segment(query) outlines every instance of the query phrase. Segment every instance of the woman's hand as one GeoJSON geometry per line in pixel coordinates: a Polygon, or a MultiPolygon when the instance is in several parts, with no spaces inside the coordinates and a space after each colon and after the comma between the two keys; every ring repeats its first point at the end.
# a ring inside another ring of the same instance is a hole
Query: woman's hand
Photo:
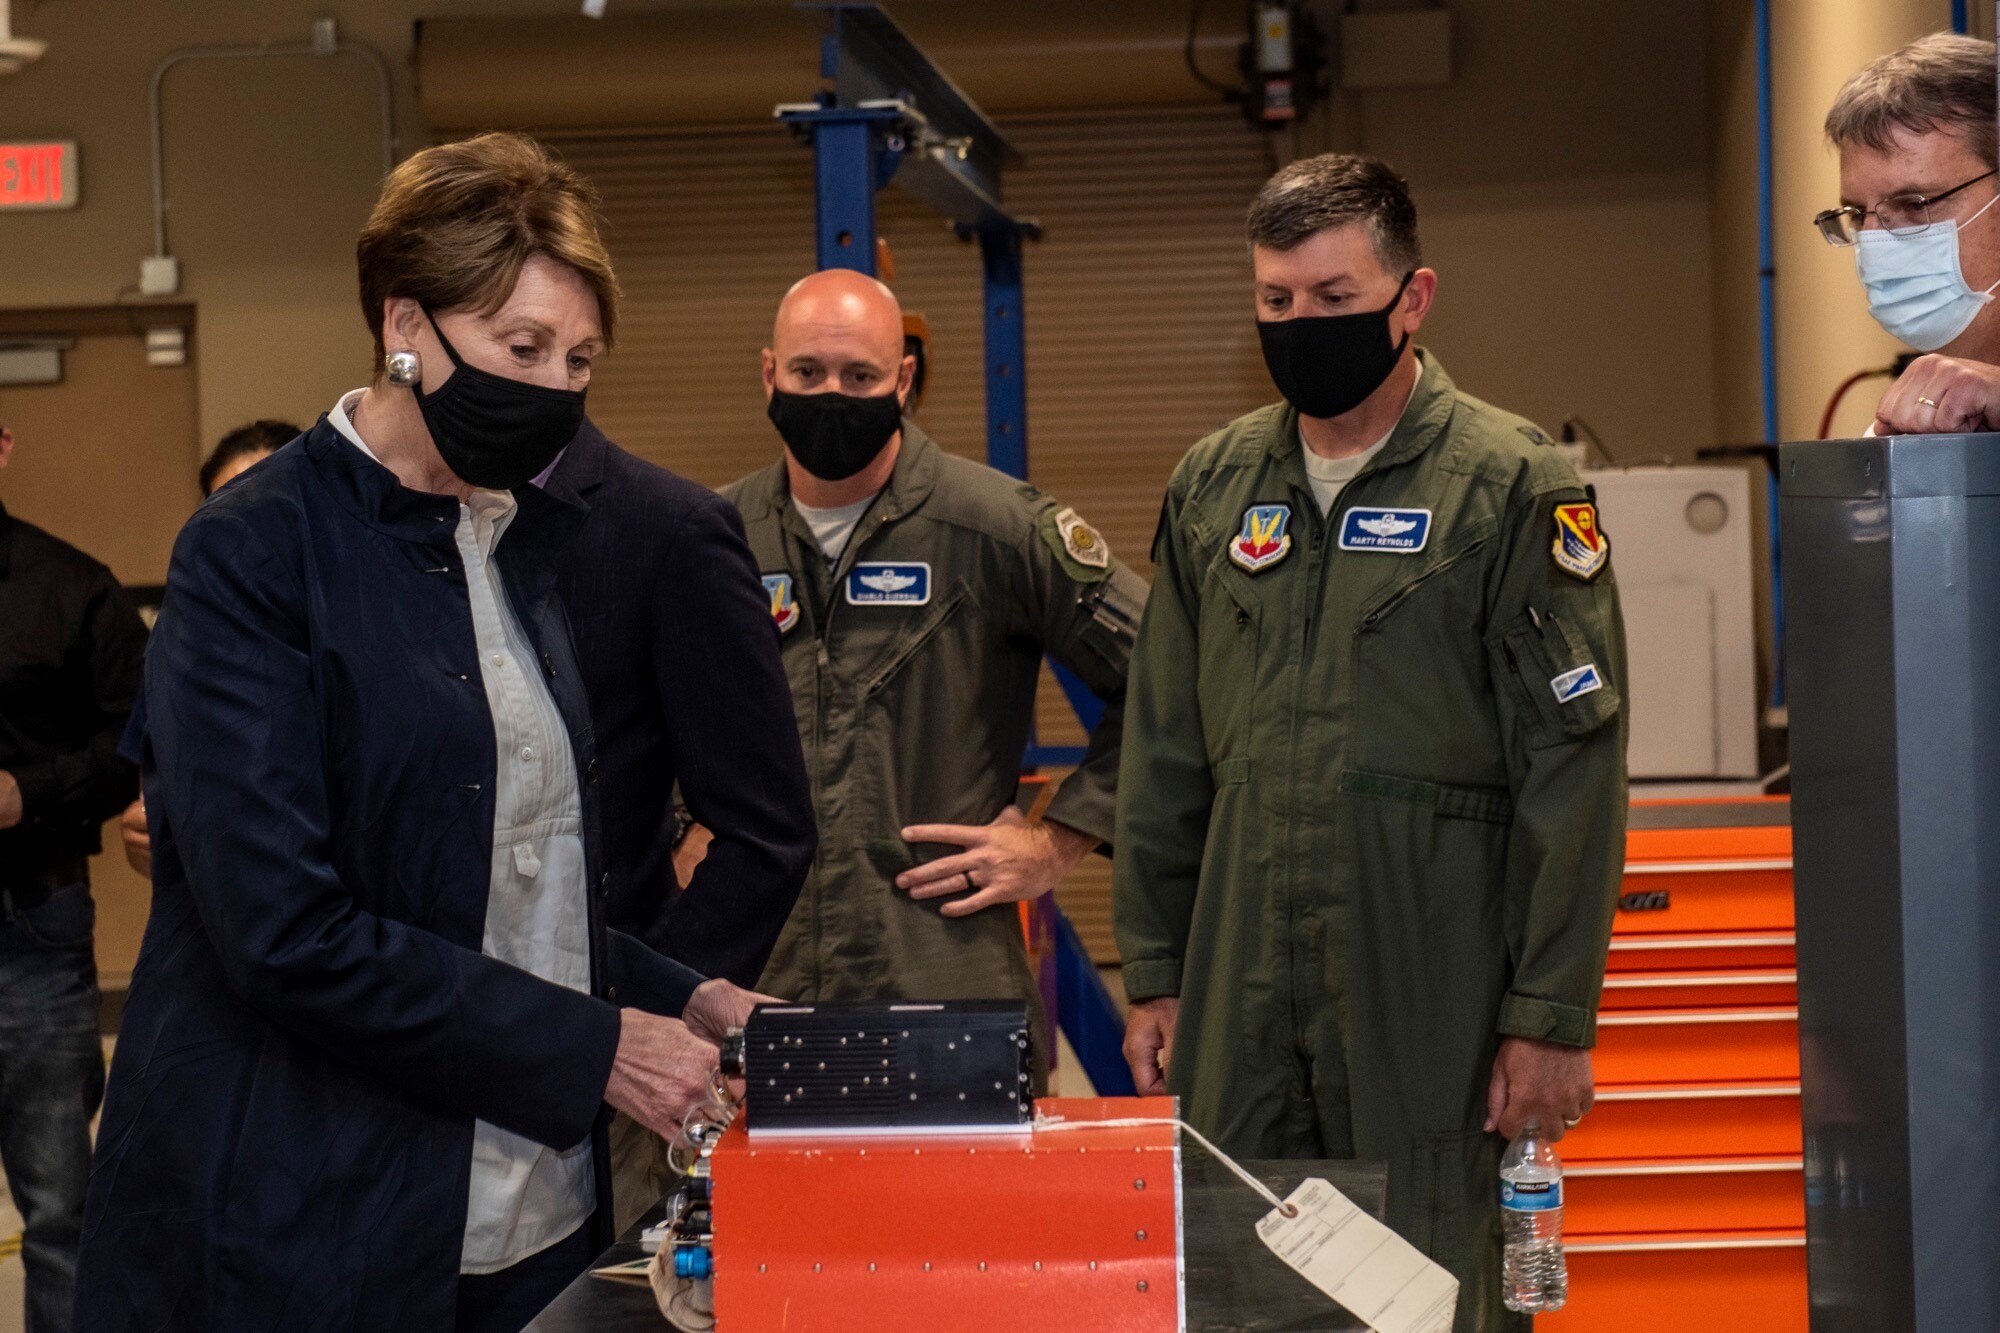
{"type": "Polygon", "coordinates": [[[691,996],[683,1012],[683,1020],[693,1034],[719,1048],[731,1028],[743,1028],[756,1004],[783,1003],[774,997],[743,989],[724,979],[716,978],[702,983],[691,996]]]}
{"type": "Polygon", "coordinates": [[[619,1041],[604,1101],[655,1132],[669,1138],[678,1132],[688,1111],[707,1096],[711,1075],[719,1063],[717,1049],[694,1034],[684,1022],[628,1008],[622,1010],[619,1041]]]}

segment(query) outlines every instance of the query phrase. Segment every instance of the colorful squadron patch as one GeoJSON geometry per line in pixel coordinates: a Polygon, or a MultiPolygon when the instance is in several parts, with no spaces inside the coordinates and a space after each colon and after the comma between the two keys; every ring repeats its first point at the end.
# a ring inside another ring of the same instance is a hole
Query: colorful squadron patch
{"type": "Polygon", "coordinates": [[[1578,579],[1587,582],[1592,580],[1607,566],[1609,555],[1609,540],[1599,526],[1595,506],[1589,502],[1558,505],[1554,511],[1555,535],[1552,550],[1554,561],[1558,568],[1578,579]]]}
{"type": "Polygon", "coordinates": [[[1288,531],[1291,510],[1288,504],[1253,505],[1244,512],[1242,531],[1230,543],[1228,552],[1231,560],[1247,571],[1258,573],[1282,561],[1292,549],[1292,539],[1288,531]]]}
{"type": "Polygon", "coordinates": [[[781,635],[789,633],[799,623],[801,612],[793,594],[793,579],[789,573],[762,575],[762,582],[769,598],[772,618],[781,635]]]}

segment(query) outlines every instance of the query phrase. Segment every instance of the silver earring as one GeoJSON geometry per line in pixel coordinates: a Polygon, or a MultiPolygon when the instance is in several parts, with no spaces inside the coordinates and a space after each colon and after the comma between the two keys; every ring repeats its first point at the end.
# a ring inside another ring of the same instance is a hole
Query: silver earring
{"type": "Polygon", "coordinates": [[[422,367],[420,355],[414,350],[401,350],[388,353],[385,359],[386,378],[389,384],[405,388],[413,387],[421,383],[422,367]]]}

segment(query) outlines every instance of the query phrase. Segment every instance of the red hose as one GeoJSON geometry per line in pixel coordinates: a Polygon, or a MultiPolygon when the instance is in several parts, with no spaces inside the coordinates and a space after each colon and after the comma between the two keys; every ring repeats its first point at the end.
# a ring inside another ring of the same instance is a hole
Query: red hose
{"type": "Polygon", "coordinates": [[[1868,379],[1878,377],[1893,377],[1896,373],[1894,367],[1880,367],[1856,372],[1847,378],[1837,387],[1825,408],[1820,423],[1817,438],[1828,439],[1838,407],[1847,393],[1857,384],[1868,379]]]}

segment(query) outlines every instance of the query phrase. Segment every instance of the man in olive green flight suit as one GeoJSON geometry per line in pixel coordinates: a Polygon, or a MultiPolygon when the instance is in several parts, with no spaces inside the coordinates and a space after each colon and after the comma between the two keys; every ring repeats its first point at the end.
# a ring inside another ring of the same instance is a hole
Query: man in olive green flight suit
{"type": "Polygon", "coordinates": [[[1195,446],[1172,476],[1155,545],[1156,581],[1135,657],[1119,795],[1115,920],[1132,1009],[1126,1050],[1142,1092],[1171,1089],[1194,1124],[1240,1155],[1375,1159],[1389,1164],[1389,1223],[1458,1277],[1460,1333],[1527,1326],[1502,1308],[1498,1162],[1505,1141],[1532,1119],[1557,1138],[1590,1108],[1595,1017],[1622,859],[1626,799],[1623,634],[1607,544],[1588,494],[1540,429],[1464,394],[1412,337],[1433,303],[1437,274],[1420,266],[1414,207],[1397,175],[1372,159],[1330,155],[1293,164],[1267,183],[1249,215],[1261,342],[1286,402],[1248,414],[1195,446]]]}
{"type": "Polygon", "coordinates": [[[771,416],[787,446],[783,459],[724,491],[740,508],[780,632],[819,819],[819,853],[759,987],[789,1000],[1023,998],[1036,1016],[1038,1062],[1046,1068],[1046,1027],[1014,903],[1048,893],[1086,852],[1110,841],[1127,668],[1147,589],[1086,522],[1027,484],[945,452],[899,414],[914,365],[904,354],[901,311],[889,289],[867,276],[836,269],[808,277],[784,299],[763,364],[771,416]],[[1071,668],[1107,705],[1080,767],[1062,783],[1041,822],[1030,825],[1014,806],[1044,652],[1071,668]]]}

